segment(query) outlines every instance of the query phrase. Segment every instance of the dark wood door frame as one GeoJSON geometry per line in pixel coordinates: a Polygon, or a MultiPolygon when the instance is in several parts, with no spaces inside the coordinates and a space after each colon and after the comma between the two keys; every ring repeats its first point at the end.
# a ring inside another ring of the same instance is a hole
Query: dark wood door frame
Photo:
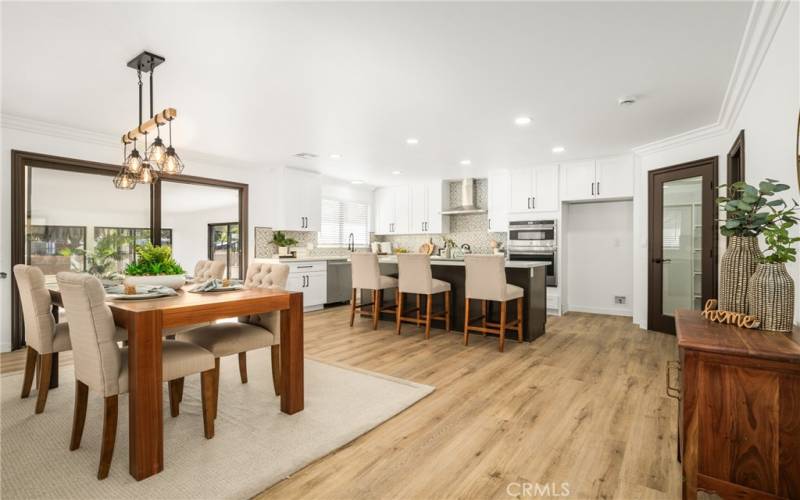
{"type": "Polygon", "coordinates": [[[745,165],[746,161],[745,152],[745,132],[743,128],[737,136],[727,155],[727,173],[726,184],[730,184],[734,182],[745,180],[745,165]]]}
{"type": "Polygon", "coordinates": [[[718,183],[718,157],[712,157],[654,170],[648,172],[648,329],[675,334],[674,320],[669,320],[662,314],[663,262],[658,261],[664,258],[662,254],[663,246],[663,194],[660,187],[663,182],[699,176],[703,178],[702,249],[701,265],[702,273],[702,295],[703,301],[717,296],[717,287],[718,233],[716,223],[717,208],[715,202],[718,183]]]}
{"type": "MultiPolygon", "coordinates": [[[[118,172],[119,166],[110,164],[16,150],[11,150],[11,266],[25,263],[25,231],[28,214],[26,201],[29,193],[26,192],[26,170],[31,167],[107,176],[112,177],[118,172]]],[[[240,243],[240,270],[244,277],[248,262],[248,184],[188,175],[173,176],[165,175],[150,187],[150,208],[151,238],[154,244],[160,244],[161,236],[161,181],[237,189],[239,193],[240,243]]],[[[16,281],[12,271],[11,276],[11,336],[12,350],[24,347],[24,326],[16,281]]]]}

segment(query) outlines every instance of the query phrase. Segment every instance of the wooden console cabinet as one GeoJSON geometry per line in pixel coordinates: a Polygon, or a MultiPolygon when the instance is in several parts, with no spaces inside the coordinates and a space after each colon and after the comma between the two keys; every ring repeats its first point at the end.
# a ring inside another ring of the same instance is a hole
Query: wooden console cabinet
{"type": "Polygon", "coordinates": [[[695,499],[699,490],[714,492],[723,498],[800,498],[800,331],[789,334],[751,330],[705,321],[697,311],[679,310],[675,315],[680,361],[669,365],[667,373],[667,389],[669,396],[680,398],[679,437],[679,452],[683,468],[683,498],[695,499]],[[672,387],[671,382],[677,375],[678,387],[672,387]]]}

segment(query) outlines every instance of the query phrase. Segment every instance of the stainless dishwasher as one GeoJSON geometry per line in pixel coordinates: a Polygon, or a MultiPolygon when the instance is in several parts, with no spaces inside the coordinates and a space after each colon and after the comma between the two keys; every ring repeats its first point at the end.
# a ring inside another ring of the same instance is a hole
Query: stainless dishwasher
{"type": "Polygon", "coordinates": [[[349,302],[351,298],[352,288],[351,263],[345,260],[330,260],[327,264],[327,295],[326,304],[332,304],[345,302],[349,302]]]}

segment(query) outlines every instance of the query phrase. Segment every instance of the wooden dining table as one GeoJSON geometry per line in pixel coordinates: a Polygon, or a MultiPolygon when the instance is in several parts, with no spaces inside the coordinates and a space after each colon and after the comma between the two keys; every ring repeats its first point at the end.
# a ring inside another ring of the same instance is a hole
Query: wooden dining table
{"type": "MultiPolygon", "coordinates": [[[[175,296],[143,300],[108,300],[115,322],[128,330],[129,400],[129,472],[135,479],[141,480],[162,471],[164,467],[163,448],[163,408],[162,349],[163,331],[168,328],[190,325],[228,318],[275,311],[280,311],[280,408],[283,413],[294,414],[304,409],[303,305],[302,293],[260,288],[251,288],[235,291],[195,293],[188,292],[188,285],[175,296]]],[[[62,305],[61,296],[57,289],[51,288],[50,293],[54,304],[62,305]]]]}

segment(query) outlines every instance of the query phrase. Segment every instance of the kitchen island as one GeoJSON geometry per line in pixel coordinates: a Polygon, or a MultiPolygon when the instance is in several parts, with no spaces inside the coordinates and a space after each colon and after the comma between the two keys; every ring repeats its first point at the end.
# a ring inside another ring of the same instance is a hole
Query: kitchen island
{"type": "MultiPolygon", "coordinates": [[[[529,343],[545,333],[546,311],[546,263],[532,262],[506,261],[505,271],[507,283],[521,287],[524,291],[523,326],[523,339],[529,343]]],[[[465,266],[463,260],[431,257],[432,277],[450,283],[452,291],[451,326],[453,331],[464,332],[465,266]]],[[[398,277],[397,256],[384,256],[379,258],[381,274],[398,277]]],[[[433,296],[433,311],[443,310],[444,293],[433,296]]],[[[493,321],[499,321],[499,304],[490,302],[489,313],[493,321]]],[[[390,304],[396,301],[394,290],[385,290],[383,299],[385,304],[390,304]]],[[[361,291],[361,303],[371,302],[371,291],[361,291]]],[[[381,314],[381,320],[395,321],[394,312],[387,311],[381,314]]],[[[516,318],[516,307],[509,307],[509,321],[516,318]]],[[[434,320],[434,327],[444,328],[443,322],[434,320]]],[[[407,294],[409,307],[414,298],[412,294],[407,294]]],[[[365,316],[367,311],[362,311],[365,316]]]]}

